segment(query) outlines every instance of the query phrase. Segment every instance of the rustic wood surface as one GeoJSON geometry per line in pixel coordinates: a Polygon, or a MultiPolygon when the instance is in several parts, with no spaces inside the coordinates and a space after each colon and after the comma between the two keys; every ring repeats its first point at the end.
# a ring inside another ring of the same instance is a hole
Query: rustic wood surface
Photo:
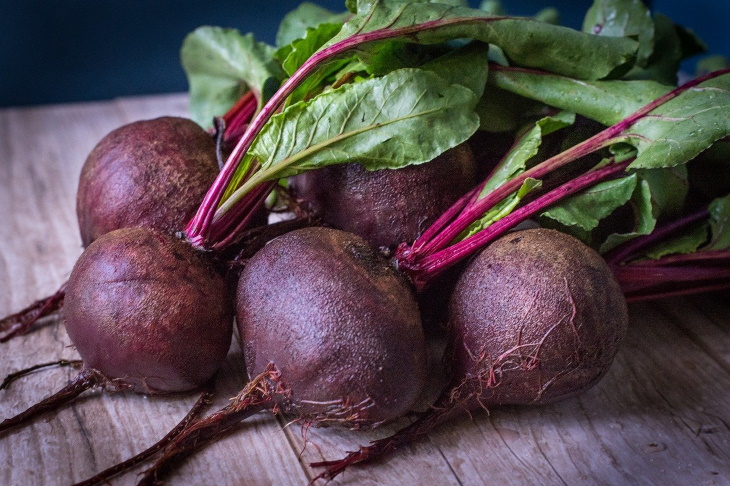
{"type": "MultiPolygon", "coordinates": [[[[730,484],[730,293],[631,305],[630,333],[609,374],[601,383],[578,398],[542,408],[509,407],[478,413],[439,427],[429,438],[372,467],[352,469],[332,484],[345,485],[577,485],[669,485],[730,484]]],[[[88,152],[103,135],[119,125],[139,119],[188,113],[184,95],[165,95],[93,103],[0,110],[0,314],[5,315],[53,292],[67,277],[81,250],[75,215],[75,192],[80,168],[88,152]]],[[[120,393],[87,392],[81,399],[28,425],[0,435],[0,485],[65,485],[77,482],[149,446],[183,417],[196,398],[196,394],[162,398],[120,393]]],[[[343,452],[389,432],[393,427],[369,433],[299,427],[264,413],[247,422],[241,428],[187,461],[168,481],[173,485],[305,485],[315,473],[306,465],[313,460],[337,458],[343,452]]],[[[50,317],[31,334],[0,345],[0,377],[33,364],[77,356],[59,320],[50,317]]],[[[31,374],[0,391],[0,418],[10,416],[61,387],[77,372],[70,368],[54,368],[31,374]]],[[[216,407],[222,405],[245,383],[241,356],[234,343],[229,360],[218,381],[216,407]]],[[[112,484],[133,484],[142,466],[113,480],[112,484]]]]}

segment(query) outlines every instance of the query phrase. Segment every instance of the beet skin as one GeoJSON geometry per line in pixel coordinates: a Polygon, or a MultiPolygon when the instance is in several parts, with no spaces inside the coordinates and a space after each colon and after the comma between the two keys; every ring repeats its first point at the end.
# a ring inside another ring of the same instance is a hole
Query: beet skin
{"type": "Polygon", "coordinates": [[[233,310],[224,280],[213,268],[203,253],[195,250],[187,243],[160,232],[144,228],[125,228],[102,235],[87,248],[76,263],[69,279],[63,311],[64,324],[71,339],[82,358],[85,367],[95,369],[122,385],[131,385],[135,391],[145,393],[181,392],[193,389],[206,383],[223,363],[231,342],[233,310]]]}
{"type": "Polygon", "coordinates": [[[161,117],[154,119],[134,122],[113,130],[100,141],[90,153],[82,169],[77,195],[77,213],[82,242],[86,246],[103,234],[116,229],[135,226],[151,227],[171,234],[182,229],[194,214],[218,172],[215,139],[190,119],[175,117],[161,117]]]}
{"type": "Polygon", "coordinates": [[[304,207],[321,217],[323,221],[337,228],[354,233],[364,238],[374,246],[393,248],[402,242],[411,243],[457,200],[476,184],[476,163],[468,144],[462,144],[449,150],[427,163],[409,166],[395,170],[389,169],[369,171],[357,163],[339,164],[303,173],[291,179],[291,185],[297,197],[302,199],[304,207]]]}
{"type": "Polygon", "coordinates": [[[286,234],[271,241],[250,260],[240,277],[237,294],[237,321],[242,340],[249,376],[260,374],[271,361],[281,373],[281,382],[288,393],[281,403],[283,409],[318,424],[340,424],[356,428],[374,426],[397,417],[409,410],[423,388],[426,376],[426,349],[417,306],[412,289],[384,258],[359,237],[342,231],[324,228],[306,228],[286,234]]]}
{"type": "Polygon", "coordinates": [[[449,331],[456,380],[463,380],[458,394],[482,405],[550,403],[580,393],[595,384],[608,370],[627,330],[628,312],[624,297],[608,266],[597,253],[573,237],[557,231],[539,228],[510,233],[494,242],[471,261],[459,280],[450,301],[449,331]]]}

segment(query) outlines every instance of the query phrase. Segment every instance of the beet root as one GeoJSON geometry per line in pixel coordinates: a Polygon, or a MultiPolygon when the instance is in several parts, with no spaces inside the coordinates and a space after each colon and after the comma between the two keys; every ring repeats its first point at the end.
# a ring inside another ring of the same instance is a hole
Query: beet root
{"type": "Polygon", "coordinates": [[[453,355],[454,375],[462,377],[468,390],[463,392],[485,404],[540,404],[552,402],[580,393],[595,384],[608,370],[627,330],[628,312],[624,297],[607,264],[597,253],[576,239],[561,232],[539,228],[507,234],[481,252],[466,268],[455,288],[450,301],[449,329],[453,355]]]}
{"type": "Polygon", "coordinates": [[[425,344],[417,305],[411,289],[402,277],[362,239],[342,231],[324,228],[304,228],[276,238],[253,257],[240,276],[237,293],[237,321],[243,344],[247,368],[250,375],[260,374],[272,362],[281,374],[282,386],[290,391],[282,405],[284,409],[320,424],[339,423],[353,427],[367,427],[399,417],[411,407],[421,391],[425,381],[426,359],[425,344]]]}
{"type": "Polygon", "coordinates": [[[462,144],[449,150],[427,163],[394,170],[389,169],[369,171],[357,163],[339,164],[301,174],[291,179],[291,186],[304,207],[332,226],[359,235],[376,247],[394,247],[403,242],[412,242],[461,196],[476,184],[476,163],[468,144],[462,144]]]}
{"type": "Polygon", "coordinates": [[[67,332],[87,367],[94,369],[143,393],[180,392],[197,388],[210,379],[225,359],[232,337],[232,307],[224,279],[212,266],[204,254],[195,250],[185,242],[157,231],[144,228],[125,228],[105,234],[89,246],[76,263],[69,279],[65,304],[62,313],[67,332]]]}
{"type": "Polygon", "coordinates": [[[218,173],[215,140],[192,120],[176,117],[161,117],[156,119],[137,121],[120,127],[107,134],[90,152],[81,171],[77,195],[77,213],[83,246],[87,246],[98,237],[110,231],[124,227],[143,226],[170,233],[181,230],[195,212],[218,173]]]}

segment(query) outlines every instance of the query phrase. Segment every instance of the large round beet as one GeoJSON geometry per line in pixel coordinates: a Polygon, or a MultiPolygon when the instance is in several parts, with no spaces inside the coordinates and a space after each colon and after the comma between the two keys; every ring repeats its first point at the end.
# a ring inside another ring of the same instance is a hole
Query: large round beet
{"type": "Polygon", "coordinates": [[[476,399],[482,404],[539,404],[553,402],[578,393],[592,386],[607,372],[627,329],[628,313],[624,297],[608,266],[597,253],[576,239],[558,231],[538,228],[508,234],[493,243],[472,260],[458,281],[450,301],[449,329],[453,355],[454,376],[464,381],[460,396],[476,399]]]}
{"type": "Polygon", "coordinates": [[[232,338],[233,307],[223,278],[214,270],[204,254],[195,250],[185,242],[160,232],[144,228],[125,228],[102,235],[85,250],[75,265],[68,282],[63,315],[65,326],[86,367],[97,370],[108,377],[132,386],[137,392],[179,392],[196,388],[208,381],[224,361],[232,338]]]}
{"type": "Polygon", "coordinates": [[[304,206],[333,226],[359,235],[376,247],[394,247],[403,242],[411,243],[460,197],[476,185],[476,164],[468,144],[461,144],[424,164],[408,166],[400,169],[369,171],[357,163],[339,164],[304,173],[291,179],[291,185],[297,196],[303,200],[304,206]]]}
{"type": "Polygon", "coordinates": [[[426,376],[426,350],[417,305],[411,288],[384,258],[359,237],[342,231],[324,228],[306,228],[286,234],[271,241],[251,259],[240,276],[237,293],[237,321],[243,345],[248,372],[252,376],[260,374],[271,361],[281,373],[281,382],[288,392],[280,406],[318,424],[339,423],[353,427],[373,426],[400,416],[412,406],[423,388],[426,376]]]}
{"type": "Polygon", "coordinates": [[[215,140],[192,120],[176,117],[161,117],[154,119],[134,122],[113,130],[100,141],[90,153],[82,169],[77,195],[77,213],[82,241],[85,247],[104,233],[120,228],[138,226],[150,227],[170,233],[181,230],[193,215],[218,173],[215,140]]]}

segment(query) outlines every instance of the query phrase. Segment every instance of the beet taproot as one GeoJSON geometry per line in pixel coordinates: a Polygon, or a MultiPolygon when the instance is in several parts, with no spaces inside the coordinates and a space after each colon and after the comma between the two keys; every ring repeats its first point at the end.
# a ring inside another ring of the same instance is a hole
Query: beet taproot
{"type": "Polygon", "coordinates": [[[628,311],[623,294],[605,261],[593,250],[572,236],[553,230],[537,228],[507,234],[490,245],[471,261],[460,277],[450,299],[448,320],[454,375],[462,378],[472,390],[467,392],[484,405],[549,403],[580,393],[598,382],[608,370],[627,331],[628,311]]]}
{"type": "Polygon", "coordinates": [[[157,231],[139,227],[122,229],[104,235],[91,244],[78,260],[69,278],[63,314],[63,321],[70,338],[87,367],[96,369],[108,376],[123,380],[139,392],[174,392],[194,389],[209,380],[222,363],[230,345],[232,333],[232,306],[224,278],[212,266],[204,253],[195,250],[186,242],[157,231]]]}
{"type": "Polygon", "coordinates": [[[261,373],[270,362],[281,372],[283,386],[291,391],[284,401],[284,408],[318,423],[341,421],[350,426],[366,426],[394,419],[406,412],[420,394],[425,382],[426,359],[425,344],[418,309],[413,292],[404,279],[365,240],[346,232],[325,228],[306,228],[289,233],[271,241],[251,259],[239,278],[237,294],[237,323],[242,340],[247,369],[251,376],[261,373]]]}
{"type": "Polygon", "coordinates": [[[84,391],[97,386],[152,394],[186,392],[206,385],[225,360],[232,339],[233,307],[230,292],[222,275],[216,270],[206,254],[193,249],[188,243],[156,230],[138,227],[115,230],[99,237],[84,251],[74,266],[67,285],[65,302],[62,313],[66,330],[83,361],[82,371],[57,393],[0,423],[0,432],[25,422],[74,398],[84,391]]]}

